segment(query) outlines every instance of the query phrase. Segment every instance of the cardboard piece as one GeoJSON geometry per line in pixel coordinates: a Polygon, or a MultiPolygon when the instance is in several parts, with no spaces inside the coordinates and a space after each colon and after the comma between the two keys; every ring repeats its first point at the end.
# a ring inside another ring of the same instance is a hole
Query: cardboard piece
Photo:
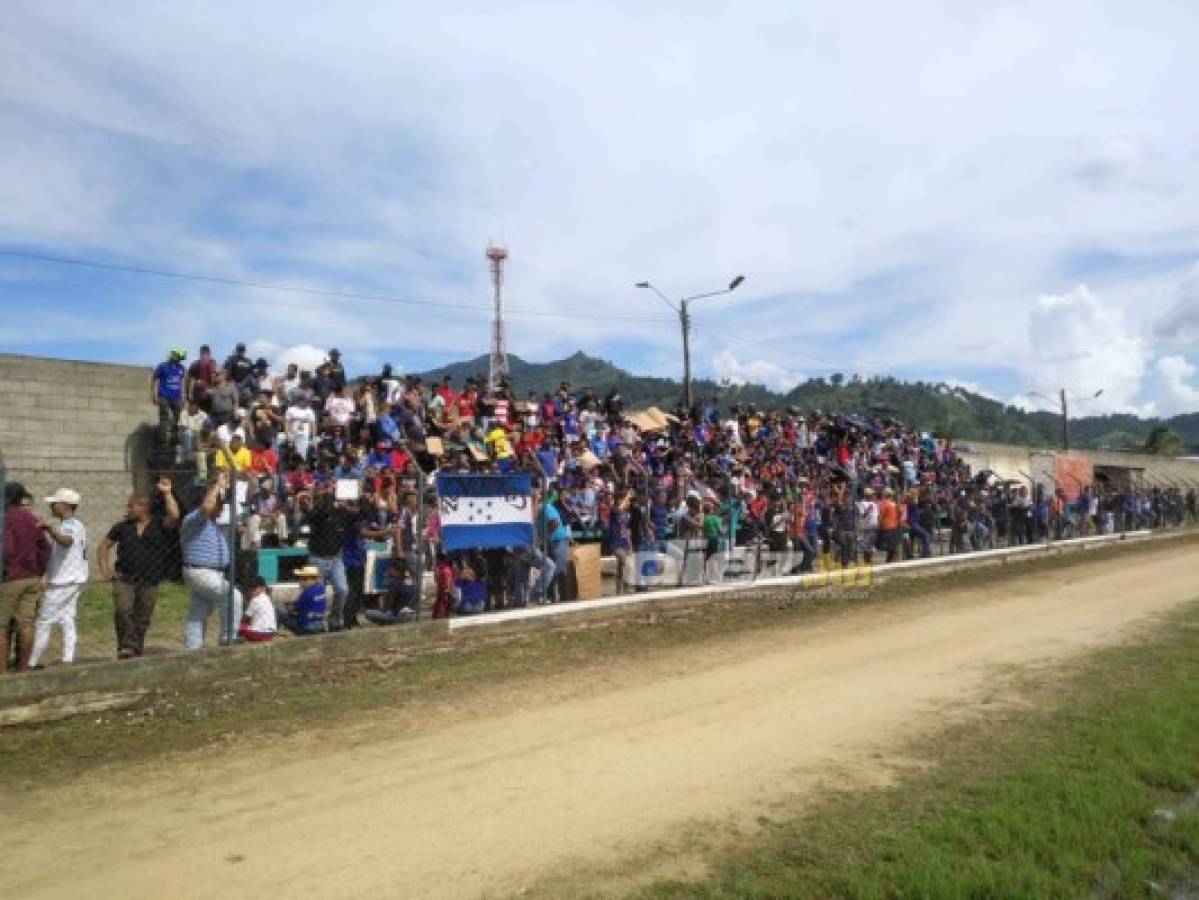
{"type": "Polygon", "coordinates": [[[602,581],[600,543],[574,545],[571,549],[567,580],[567,599],[599,599],[602,595],[602,581]]]}
{"type": "Polygon", "coordinates": [[[660,432],[666,430],[671,422],[678,422],[677,417],[664,413],[654,405],[645,410],[633,412],[626,415],[624,419],[644,433],[660,432]]]}
{"type": "Polygon", "coordinates": [[[473,443],[469,447],[472,458],[477,462],[487,462],[491,459],[488,454],[473,443]]]}
{"type": "Polygon", "coordinates": [[[428,437],[426,440],[426,451],[433,456],[442,456],[446,453],[442,439],[438,437],[428,437]]]}
{"type": "Polygon", "coordinates": [[[359,481],[355,479],[337,479],[335,487],[335,499],[352,501],[359,499],[361,485],[359,481]]]}

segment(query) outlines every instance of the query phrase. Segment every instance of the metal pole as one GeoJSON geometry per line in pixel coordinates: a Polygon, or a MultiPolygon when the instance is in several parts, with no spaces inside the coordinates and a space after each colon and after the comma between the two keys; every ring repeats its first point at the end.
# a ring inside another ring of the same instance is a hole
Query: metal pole
{"type": "Polygon", "coordinates": [[[684,374],[683,395],[684,399],[685,413],[689,415],[692,405],[692,393],[689,344],[690,320],[687,300],[682,300],[680,306],[680,320],[682,331],[684,374]]]}
{"type": "Polygon", "coordinates": [[[230,476],[228,501],[229,515],[227,542],[229,558],[226,580],[224,628],[221,641],[225,646],[234,643],[238,623],[234,621],[236,584],[238,568],[238,528],[239,510],[237,484],[239,474],[233,459],[227,448],[223,449],[230,476]]]}
{"type": "Polygon", "coordinates": [[[1067,397],[1066,391],[1063,387],[1060,392],[1062,417],[1063,440],[1064,450],[1069,453],[1070,447],[1070,438],[1068,414],[1067,397]]]}
{"type": "Polygon", "coordinates": [[[414,459],[414,464],[417,470],[417,493],[418,507],[415,528],[414,543],[417,570],[414,574],[416,593],[416,601],[415,620],[419,622],[423,600],[424,570],[424,537],[425,503],[427,486],[425,473],[419,463],[414,459]]]}

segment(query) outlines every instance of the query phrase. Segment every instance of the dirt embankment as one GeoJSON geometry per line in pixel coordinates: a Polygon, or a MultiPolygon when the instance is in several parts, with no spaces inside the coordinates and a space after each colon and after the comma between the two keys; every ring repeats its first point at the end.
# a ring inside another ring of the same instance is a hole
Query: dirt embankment
{"type": "Polygon", "coordinates": [[[478,715],[432,718],[423,734],[400,733],[386,718],[311,741],[290,740],[215,760],[212,755],[36,794],[0,822],[6,865],[0,893],[15,897],[466,897],[513,893],[546,873],[617,860],[676,837],[688,823],[706,817],[746,823],[783,797],[802,793],[832,773],[874,777],[886,768],[888,751],[976,702],[996,667],[1060,659],[1130,635],[1139,621],[1199,595],[1194,576],[1199,547],[1169,547],[1060,572],[996,580],[991,587],[946,592],[931,603],[872,606],[853,614],[687,648],[674,648],[602,678],[564,671],[546,672],[547,685],[479,707],[478,715]]]}

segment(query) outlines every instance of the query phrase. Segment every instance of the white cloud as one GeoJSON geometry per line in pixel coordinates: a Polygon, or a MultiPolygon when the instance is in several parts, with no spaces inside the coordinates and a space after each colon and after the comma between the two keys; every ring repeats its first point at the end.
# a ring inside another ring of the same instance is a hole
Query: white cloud
{"type": "Polygon", "coordinates": [[[1165,345],[1186,349],[1199,349],[1199,263],[1196,263],[1171,292],[1173,305],[1158,323],[1156,331],[1158,337],[1165,345]]]}
{"type": "Polygon", "coordinates": [[[762,359],[741,361],[731,350],[724,350],[712,360],[713,373],[718,380],[725,380],[738,386],[749,383],[764,385],[775,390],[783,392],[789,391],[804,379],[801,374],[774,363],[762,359]]]}
{"type": "MultiPolygon", "coordinates": [[[[741,271],[749,277],[733,302],[698,307],[701,373],[721,359],[755,379],[784,377],[791,367],[847,371],[1007,369],[1040,391],[1100,373],[1116,404],[1140,404],[1148,348],[1114,344],[1115,370],[1051,367],[1058,348],[1028,343],[1026,324],[1038,293],[1060,290],[1062,259],[1082,246],[1142,256],[1190,250],[1199,227],[1199,140],[1190,125],[1199,65],[1189,39],[1199,28],[1199,6],[1184,3],[963,5],[917,0],[909,4],[666,2],[648,12],[630,4],[389,5],[360,2],[303,6],[269,1],[232,7],[130,0],[118,17],[83,0],[8,9],[0,48],[0,241],[155,265],[481,304],[489,293],[482,247],[490,236],[510,243],[509,303],[564,317],[510,319],[511,352],[535,359],[638,340],[617,362],[628,367],[678,353],[675,324],[571,319],[579,311],[669,316],[663,306],[631,283],[647,277],[673,297],[710,290],[741,271]],[[741,363],[725,337],[739,331],[774,342],[741,363]],[[878,285],[897,272],[907,275],[888,290],[878,285]]],[[[215,289],[203,294],[167,282],[127,279],[122,294],[159,297],[148,320],[134,303],[109,330],[133,336],[119,353],[155,357],[144,323],[226,347],[241,335],[269,334],[278,346],[335,344],[365,368],[409,350],[475,355],[487,351],[487,315],[215,289]]],[[[1138,295],[1086,278],[1130,334],[1151,333],[1138,295]]],[[[88,320],[92,272],[63,274],[77,322],[88,320]]],[[[2,328],[8,346],[45,347],[47,338],[26,323],[2,328]]],[[[0,303],[25,299],[5,281],[0,303]]]]}
{"type": "Polygon", "coordinates": [[[293,363],[297,365],[300,371],[315,372],[316,368],[328,360],[327,350],[310,344],[298,344],[285,347],[264,338],[247,342],[247,355],[252,358],[265,358],[272,372],[281,374],[293,363]]]}
{"type": "Polygon", "coordinates": [[[1021,364],[1022,374],[1030,389],[1056,398],[1063,387],[1074,402],[1071,415],[1082,415],[1112,411],[1152,413],[1151,405],[1138,400],[1150,358],[1150,344],[1131,328],[1122,309],[1102,303],[1086,286],[1080,285],[1066,294],[1041,296],[1034,305],[1029,318],[1029,353],[1021,364]],[[1101,389],[1104,393],[1098,399],[1091,396],[1101,389]]]}
{"type": "Polygon", "coordinates": [[[1191,384],[1198,370],[1182,356],[1167,356],[1159,359],[1156,365],[1156,373],[1160,382],[1161,414],[1167,416],[1184,413],[1199,412],[1199,388],[1191,384]]]}

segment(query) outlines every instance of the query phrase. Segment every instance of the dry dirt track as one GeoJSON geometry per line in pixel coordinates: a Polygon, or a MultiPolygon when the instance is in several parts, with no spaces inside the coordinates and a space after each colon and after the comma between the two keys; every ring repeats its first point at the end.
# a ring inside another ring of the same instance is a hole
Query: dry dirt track
{"type": "Polygon", "coordinates": [[[32,809],[12,810],[0,822],[5,861],[0,895],[25,898],[256,897],[469,897],[514,892],[548,872],[611,861],[673,835],[697,817],[750,819],[784,794],[802,792],[828,771],[878,772],[882,755],[976,698],[996,665],[1059,659],[1123,637],[1145,618],[1199,595],[1195,579],[1199,550],[1190,544],[1021,579],[858,612],[704,646],[666,651],[659,659],[600,678],[555,673],[553,684],[486,707],[432,722],[422,735],[399,735],[383,721],[347,736],[323,735],[316,747],[266,749],[232,763],[185,760],[137,777],[37,796],[32,809]]]}

